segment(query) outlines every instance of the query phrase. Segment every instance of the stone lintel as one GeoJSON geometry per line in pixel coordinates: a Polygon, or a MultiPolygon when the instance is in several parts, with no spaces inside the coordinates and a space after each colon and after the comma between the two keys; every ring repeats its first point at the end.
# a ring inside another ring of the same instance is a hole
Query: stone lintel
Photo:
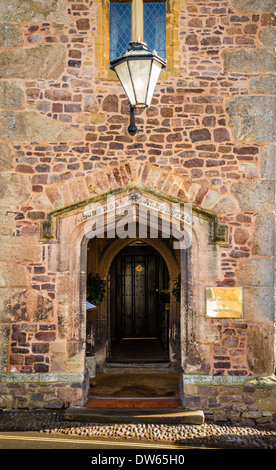
{"type": "Polygon", "coordinates": [[[276,375],[268,376],[222,376],[200,375],[193,375],[183,374],[182,377],[183,385],[192,385],[215,386],[269,386],[276,387],[276,375]]]}
{"type": "Polygon", "coordinates": [[[85,378],[85,373],[67,373],[53,372],[51,373],[34,373],[30,374],[26,373],[22,374],[18,373],[4,373],[0,374],[0,383],[60,383],[64,383],[83,382],[85,378]]]}
{"type": "MultiPolygon", "coordinates": [[[[88,206],[93,203],[97,203],[104,202],[108,196],[114,195],[123,196],[122,197],[127,195],[131,196],[131,192],[141,194],[149,198],[160,200],[161,203],[167,202],[172,204],[176,203],[182,206],[186,203],[184,201],[161,192],[162,191],[155,191],[138,183],[136,184],[131,183],[123,188],[121,187],[103,194],[95,196],[87,200],[72,204],[69,206],[51,212],[48,216],[48,220],[40,223],[40,240],[50,240],[54,242],[56,241],[56,237],[55,233],[56,225],[55,221],[58,218],[69,216],[80,213],[88,206]]],[[[211,225],[210,244],[225,243],[228,241],[228,226],[220,224],[219,217],[208,209],[197,206],[191,202],[193,215],[200,217],[209,221],[211,225]]]]}

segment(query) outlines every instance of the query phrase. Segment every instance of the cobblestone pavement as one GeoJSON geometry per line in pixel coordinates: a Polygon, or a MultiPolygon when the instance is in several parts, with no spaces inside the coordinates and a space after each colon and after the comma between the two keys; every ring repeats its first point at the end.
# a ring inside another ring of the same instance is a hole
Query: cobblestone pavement
{"type": "Polygon", "coordinates": [[[165,425],[135,424],[98,425],[91,423],[70,422],[63,420],[64,410],[58,410],[44,411],[40,410],[28,411],[22,410],[0,411],[0,432],[15,431],[38,431],[44,433],[68,434],[82,436],[120,438],[140,440],[171,442],[187,445],[217,448],[272,449],[276,449],[276,428],[261,427],[237,426],[225,424],[220,424],[206,423],[202,425],[165,425]]]}

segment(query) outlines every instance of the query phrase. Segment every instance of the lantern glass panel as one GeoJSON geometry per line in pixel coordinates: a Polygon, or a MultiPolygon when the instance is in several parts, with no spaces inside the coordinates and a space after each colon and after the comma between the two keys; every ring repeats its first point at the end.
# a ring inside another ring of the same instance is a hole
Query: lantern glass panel
{"type": "Polygon", "coordinates": [[[133,84],[135,94],[136,98],[136,107],[142,106],[146,106],[146,100],[149,81],[151,69],[152,60],[144,59],[140,59],[142,60],[136,59],[138,60],[129,60],[128,63],[133,84]]]}
{"type": "Polygon", "coordinates": [[[124,61],[115,67],[115,70],[121,83],[128,98],[132,106],[135,106],[136,103],[135,96],[131,79],[130,75],[127,61],[124,61]]]}
{"type": "Polygon", "coordinates": [[[155,60],[153,60],[152,63],[151,74],[150,79],[146,101],[147,106],[150,106],[155,89],[162,67],[161,63],[159,61],[155,60]]]}

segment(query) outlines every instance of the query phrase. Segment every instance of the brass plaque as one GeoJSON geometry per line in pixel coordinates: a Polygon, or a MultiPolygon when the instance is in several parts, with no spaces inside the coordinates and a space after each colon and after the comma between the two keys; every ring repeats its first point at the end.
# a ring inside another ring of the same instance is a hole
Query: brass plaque
{"type": "Polygon", "coordinates": [[[210,318],[243,318],[243,302],[242,287],[206,287],[206,316],[210,318]]]}

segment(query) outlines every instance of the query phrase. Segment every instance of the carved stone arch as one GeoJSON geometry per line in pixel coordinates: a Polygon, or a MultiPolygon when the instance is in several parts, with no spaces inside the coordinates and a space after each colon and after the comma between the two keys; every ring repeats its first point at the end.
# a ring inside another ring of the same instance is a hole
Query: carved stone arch
{"type": "Polygon", "coordinates": [[[167,266],[170,278],[172,279],[176,279],[180,271],[178,262],[177,261],[172,250],[169,246],[160,239],[157,240],[153,239],[138,238],[130,240],[128,239],[118,239],[112,243],[109,244],[103,253],[100,262],[99,269],[99,273],[102,279],[107,279],[108,273],[113,260],[120,251],[134,241],[140,240],[146,243],[154,248],[163,258],[167,266]]]}
{"type": "MultiPolygon", "coordinates": [[[[182,200],[154,190],[150,187],[136,184],[113,192],[106,193],[79,204],[51,213],[48,224],[42,226],[41,235],[45,237],[43,241],[48,250],[48,262],[49,268],[58,273],[58,278],[62,293],[58,292],[57,296],[59,327],[59,336],[67,345],[65,358],[66,370],[73,372],[83,372],[85,365],[86,313],[85,301],[87,266],[87,248],[89,241],[88,233],[92,222],[91,209],[96,202],[104,205],[108,194],[114,195],[120,199],[126,198],[131,205],[130,199],[138,194],[142,199],[155,207],[156,212],[160,212],[160,221],[166,218],[159,205],[165,201],[171,204],[176,203],[183,204],[182,200]]],[[[220,269],[217,250],[217,241],[224,239],[226,233],[219,224],[219,218],[211,212],[196,206],[192,206],[193,223],[192,234],[192,245],[186,249],[179,250],[178,259],[173,250],[165,246],[165,241],[152,239],[146,241],[160,252],[165,259],[171,276],[175,279],[180,271],[182,282],[182,295],[178,313],[175,317],[179,323],[177,329],[172,326],[170,331],[177,330],[175,345],[178,341],[178,352],[172,351],[172,361],[175,356],[185,373],[206,373],[207,369],[208,346],[201,347],[202,332],[206,326],[202,305],[204,305],[204,286],[208,278],[208,285],[214,285],[220,277],[220,269]]],[[[111,262],[110,253],[106,247],[99,264],[101,275],[106,278],[111,262]]],[[[113,257],[128,241],[113,241],[113,257]]],[[[102,364],[104,361],[104,345],[100,353],[102,364]]],[[[176,223],[177,215],[171,219],[176,223]]],[[[103,301],[102,308],[106,305],[103,301]]],[[[102,330],[100,334],[104,338],[102,330]]]]}

